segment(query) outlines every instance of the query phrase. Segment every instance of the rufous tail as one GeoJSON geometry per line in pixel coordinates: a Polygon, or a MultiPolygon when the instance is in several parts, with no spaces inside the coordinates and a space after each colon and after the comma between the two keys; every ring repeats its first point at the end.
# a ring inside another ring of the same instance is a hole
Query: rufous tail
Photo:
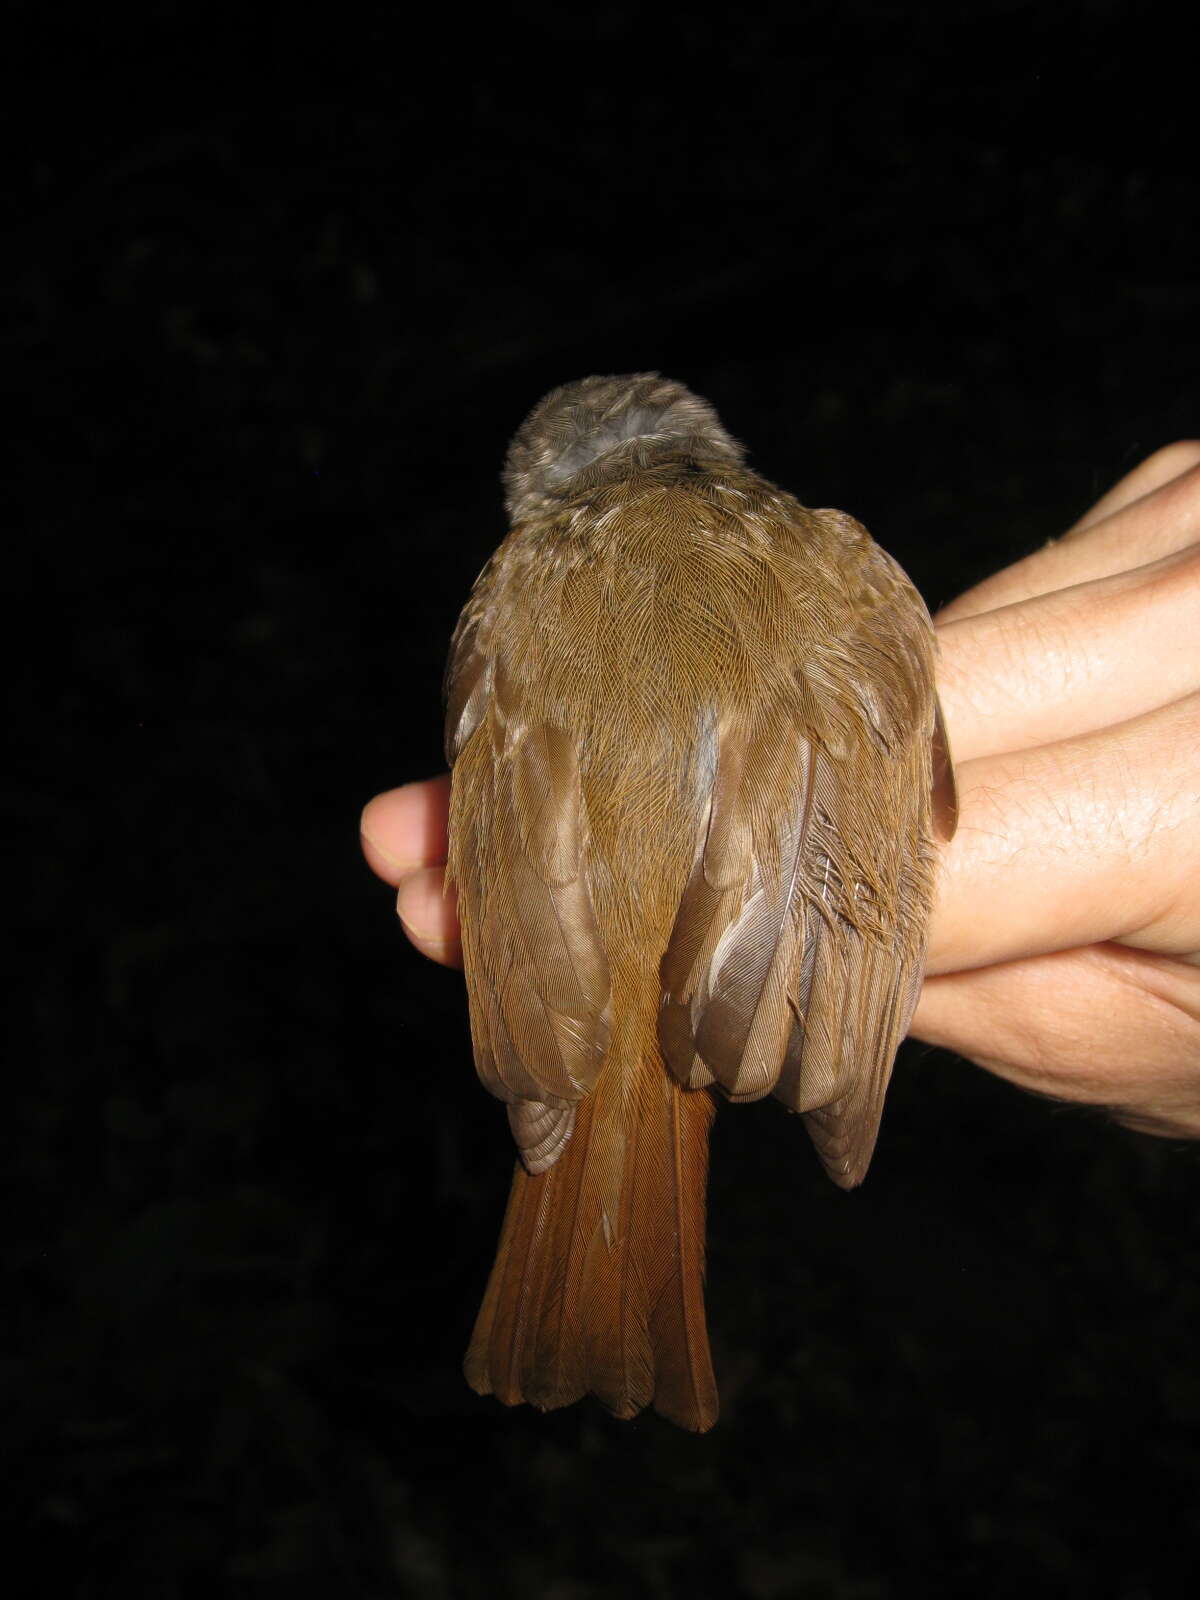
{"type": "Polygon", "coordinates": [[[717,1420],[718,1404],[704,1313],[705,1198],[709,1133],[716,1105],[710,1089],[681,1089],[657,1060],[622,1079],[606,1070],[592,1093],[580,1103],[570,1141],[553,1166],[535,1177],[517,1165],[496,1257],[464,1366],[471,1387],[511,1405],[524,1401],[545,1410],[567,1405],[591,1392],[618,1417],[630,1418],[648,1405],[687,1430],[706,1431],[717,1420]]]}

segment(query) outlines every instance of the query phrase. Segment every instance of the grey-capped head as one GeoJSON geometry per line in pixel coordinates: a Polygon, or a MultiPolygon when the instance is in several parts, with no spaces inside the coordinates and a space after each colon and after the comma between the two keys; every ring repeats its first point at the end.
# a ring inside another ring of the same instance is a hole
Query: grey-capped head
{"type": "Polygon", "coordinates": [[[515,523],[545,510],[572,487],[571,480],[601,458],[629,446],[629,441],[659,442],[700,457],[711,456],[733,465],[743,462],[743,450],[724,429],[713,407],[681,384],[654,373],[588,377],[554,389],[539,402],[516,433],[508,451],[503,476],[508,511],[515,523]]]}

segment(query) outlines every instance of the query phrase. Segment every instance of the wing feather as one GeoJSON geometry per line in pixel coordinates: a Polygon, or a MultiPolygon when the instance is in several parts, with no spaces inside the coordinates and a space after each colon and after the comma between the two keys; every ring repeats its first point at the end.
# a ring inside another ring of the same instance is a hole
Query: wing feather
{"type": "Polygon", "coordinates": [[[514,1137],[530,1171],[546,1171],[564,1147],[574,1123],[565,1110],[591,1090],[606,1056],[610,1025],[610,976],[583,865],[586,825],[575,745],[564,732],[543,722],[529,722],[510,680],[490,663],[473,627],[462,630],[449,671],[447,743],[454,755],[448,876],[458,889],[476,1067],[487,1089],[509,1103],[514,1137]]]}
{"type": "Polygon", "coordinates": [[[672,1073],[690,1087],[714,1081],[730,1100],[752,1099],[772,1092],[804,1120],[833,1181],[848,1187],[862,1180],[873,1149],[891,1067],[919,991],[932,886],[930,837],[935,823],[941,836],[953,825],[953,778],[934,692],[932,632],[907,578],[849,517],[817,512],[844,550],[854,632],[830,637],[792,667],[796,693],[769,722],[709,711],[719,732],[707,826],[682,896],[661,970],[660,1044],[672,1073]]]}

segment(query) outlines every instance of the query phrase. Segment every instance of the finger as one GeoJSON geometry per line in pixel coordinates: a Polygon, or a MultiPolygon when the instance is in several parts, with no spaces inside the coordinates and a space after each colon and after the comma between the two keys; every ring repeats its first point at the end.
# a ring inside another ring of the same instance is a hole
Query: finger
{"type": "Polygon", "coordinates": [[[1104,944],[936,978],[925,983],[911,1029],[914,1036],[952,1050],[1025,1089],[1066,1100],[1105,1105],[1117,1110],[1123,1121],[1149,1132],[1200,1138],[1200,971],[1171,960],[1113,945],[1104,944]]]}
{"type": "Polygon", "coordinates": [[[411,783],[378,795],[364,809],[359,826],[363,852],[372,870],[387,883],[397,886],[405,875],[417,867],[443,865],[447,856],[447,824],[450,782],[449,773],[434,778],[411,783]]]}
{"type": "Polygon", "coordinates": [[[462,967],[462,954],[454,890],[446,890],[444,869],[440,867],[423,867],[408,873],[401,881],[397,896],[397,912],[407,935],[416,948],[430,958],[444,965],[462,967]]]}
{"type": "Polygon", "coordinates": [[[1200,440],[1182,440],[1160,448],[1124,477],[1098,501],[1063,535],[1064,539],[1076,538],[1082,531],[1105,519],[1200,465],[1200,440]]]}
{"type": "Polygon", "coordinates": [[[1113,940],[1180,957],[1192,956],[1200,946],[1200,797],[1195,780],[1195,751],[1200,740],[1200,695],[1193,696],[1109,729],[1030,750],[966,762],[958,771],[960,814],[957,834],[944,849],[939,873],[928,970],[933,975],[1113,940]]]}
{"type": "Polygon", "coordinates": [[[1182,442],[1159,452],[1107,496],[1066,534],[971,589],[942,609],[935,619],[941,625],[1055,590],[1106,576],[1156,560],[1200,539],[1200,442],[1182,442]],[[1124,498],[1124,486],[1144,472],[1144,476],[1130,488],[1131,498],[1124,498]],[[1101,518],[1096,515],[1108,501],[1110,508],[1101,518]]]}
{"type": "Polygon", "coordinates": [[[1056,741],[1131,718],[1200,689],[1200,541],[1148,565],[1039,596],[940,627],[938,691],[956,759],[961,761],[1056,741]]]}

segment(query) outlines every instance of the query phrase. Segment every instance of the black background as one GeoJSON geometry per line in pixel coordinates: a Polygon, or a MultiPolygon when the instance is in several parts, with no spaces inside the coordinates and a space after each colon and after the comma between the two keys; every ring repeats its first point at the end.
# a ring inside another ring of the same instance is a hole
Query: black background
{"type": "Polygon", "coordinates": [[[7,835],[19,933],[7,1119],[5,1506],[37,1553],[39,1593],[87,1596],[631,1596],[1154,1595],[1171,1592],[1199,1536],[1197,1155],[1022,1096],[956,1059],[905,1046],[870,1181],[848,1198],[821,1179],[799,1128],[769,1103],[722,1115],[710,1196],[710,1319],[725,1414],[704,1439],[647,1417],[621,1425],[590,1402],[548,1417],[475,1398],[459,1367],[499,1224],[512,1159],[502,1113],[473,1079],[461,979],[413,955],[356,850],[358,808],[378,789],[440,769],[440,672],[458,606],[504,528],[496,473],[508,435],[548,386],[590,372],[661,369],[711,398],[758,468],[810,502],[851,509],[909,569],[933,606],[1052,534],[1151,450],[1197,428],[1194,104],[1184,43],[1132,5],[977,4],[952,11],[856,3],[675,17],[622,5],[415,18],[391,7],[107,10],[70,29],[42,9],[10,7],[8,52],[29,102],[12,141],[3,336],[18,550],[11,551],[13,664],[7,835]]]}

